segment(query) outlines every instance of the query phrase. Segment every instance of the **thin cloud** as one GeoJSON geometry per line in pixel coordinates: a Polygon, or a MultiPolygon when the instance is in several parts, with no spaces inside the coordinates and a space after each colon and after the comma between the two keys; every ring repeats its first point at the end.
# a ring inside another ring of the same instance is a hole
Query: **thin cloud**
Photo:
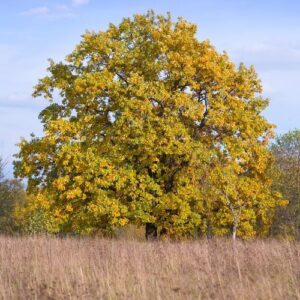
{"type": "Polygon", "coordinates": [[[79,6],[80,6],[88,4],[90,1],[88,0],[72,0],[72,6],[76,6],[74,7],[79,6]]]}
{"type": "Polygon", "coordinates": [[[22,16],[38,18],[38,19],[49,20],[65,19],[70,18],[75,16],[70,7],[66,5],[58,5],[54,7],[50,9],[50,8],[46,6],[33,8],[30,9],[21,13],[22,16]]]}
{"type": "Polygon", "coordinates": [[[248,65],[253,64],[258,70],[263,71],[268,71],[272,70],[275,71],[296,70],[300,71],[300,41],[296,41],[290,42],[286,41],[267,41],[269,42],[249,43],[243,43],[232,46],[228,45],[226,47],[231,58],[238,63],[242,61],[248,65]]]}
{"type": "Polygon", "coordinates": [[[74,12],[78,7],[88,4],[91,0],[70,0],[69,5],[63,4],[57,5],[49,8],[48,6],[44,6],[31,8],[25,11],[21,12],[22,16],[38,18],[38,19],[49,20],[65,19],[76,16],[74,12]]]}
{"type": "Polygon", "coordinates": [[[68,12],[70,11],[70,7],[67,5],[59,4],[61,5],[56,5],[55,8],[57,11],[64,12],[68,12]]]}
{"type": "Polygon", "coordinates": [[[49,14],[50,11],[48,7],[46,6],[41,6],[43,7],[38,7],[32,8],[22,12],[21,15],[26,16],[44,16],[48,14],[49,14]]]}

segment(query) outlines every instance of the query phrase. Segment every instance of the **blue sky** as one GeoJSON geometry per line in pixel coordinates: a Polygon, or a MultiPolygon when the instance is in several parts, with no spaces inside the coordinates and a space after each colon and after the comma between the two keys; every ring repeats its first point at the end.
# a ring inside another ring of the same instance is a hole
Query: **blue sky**
{"type": "Polygon", "coordinates": [[[130,16],[135,13],[145,13],[149,8],[161,13],[171,12],[173,18],[181,16],[198,25],[198,39],[210,39],[219,51],[226,50],[233,61],[254,65],[263,83],[265,96],[271,99],[270,105],[264,114],[271,122],[276,124],[278,134],[296,128],[300,128],[300,102],[298,90],[300,86],[300,1],[250,0],[155,0],[148,1],[128,0],[0,0],[0,155],[9,162],[7,174],[11,174],[12,154],[17,152],[16,143],[23,137],[29,137],[31,132],[42,133],[37,113],[48,103],[41,99],[31,99],[32,88],[40,77],[44,76],[48,64],[47,59],[62,60],[80,40],[81,34],[88,30],[105,30],[110,22],[119,23],[124,16],[130,16]]]}

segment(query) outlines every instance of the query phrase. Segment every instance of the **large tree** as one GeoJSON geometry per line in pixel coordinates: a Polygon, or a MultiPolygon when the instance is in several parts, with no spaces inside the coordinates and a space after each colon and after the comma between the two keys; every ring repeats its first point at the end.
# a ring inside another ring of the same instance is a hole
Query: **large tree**
{"type": "Polygon", "coordinates": [[[174,24],[169,15],[163,16],[150,12],[145,15],[139,15],[124,19],[118,27],[111,23],[107,31],[85,33],[80,43],[64,62],[50,62],[49,75],[39,81],[34,93],[34,97],[43,96],[51,102],[39,115],[44,128],[44,136],[22,141],[15,165],[16,176],[28,178],[28,191],[39,199],[39,203],[55,217],[62,231],[92,232],[98,230],[109,231],[115,227],[131,223],[146,226],[147,237],[157,236],[158,232],[173,237],[186,236],[196,231],[211,234],[227,234],[232,231],[234,235],[252,236],[269,226],[271,214],[279,203],[279,198],[270,192],[270,183],[264,174],[271,158],[267,146],[273,128],[261,114],[269,102],[261,96],[261,85],[253,68],[248,68],[241,64],[238,68],[230,61],[226,53],[219,54],[208,41],[199,41],[196,37],[196,26],[181,18],[174,24]]]}

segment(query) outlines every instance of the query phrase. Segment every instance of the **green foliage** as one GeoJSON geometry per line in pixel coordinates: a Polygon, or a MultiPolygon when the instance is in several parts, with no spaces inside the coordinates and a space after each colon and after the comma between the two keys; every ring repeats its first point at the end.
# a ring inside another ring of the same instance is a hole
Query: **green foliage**
{"type": "Polygon", "coordinates": [[[275,158],[275,162],[272,171],[273,183],[274,189],[279,190],[289,202],[288,206],[284,208],[278,208],[275,221],[272,230],[273,234],[284,236],[284,237],[300,239],[300,129],[296,129],[278,137],[271,147],[272,152],[275,158]]]}
{"type": "Polygon", "coordinates": [[[18,230],[18,225],[15,219],[14,212],[16,207],[25,203],[26,199],[26,195],[22,185],[19,180],[13,179],[5,179],[3,172],[4,170],[4,165],[0,157],[0,233],[5,234],[10,234],[18,230]]]}
{"type": "Polygon", "coordinates": [[[128,223],[139,225],[153,223],[171,237],[178,238],[188,236],[197,229],[201,232],[220,235],[229,234],[235,225],[240,236],[249,237],[267,231],[275,207],[280,204],[279,198],[270,191],[270,182],[265,173],[270,161],[270,154],[266,146],[272,134],[272,127],[261,114],[269,102],[260,96],[261,86],[253,67],[247,69],[243,64],[236,68],[225,53],[219,54],[208,41],[198,41],[196,37],[196,26],[180,18],[175,24],[169,16],[163,16],[150,13],[124,19],[119,26],[111,24],[107,31],[85,33],[80,43],[64,62],[50,62],[49,75],[39,81],[33,96],[42,96],[49,100],[50,105],[39,114],[44,128],[44,136],[22,141],[15,165],[16,176],[28,179],[28,192],[39,200],[60,231],[84,232],[89,233],[99,230],[111,231],[128,223]]]}
{"type": "Polygon", "coordinates": [[[25,202],[23,205],[19,205],[15,208],[14,212],[14,216],[17,224],[21,233],[29,234],[50,233],[59,233],[59,226],[57,223],[57,219],[49,212],[49,208],[47,203],[41,195],[36,196],[28,195],[25,202]]]}

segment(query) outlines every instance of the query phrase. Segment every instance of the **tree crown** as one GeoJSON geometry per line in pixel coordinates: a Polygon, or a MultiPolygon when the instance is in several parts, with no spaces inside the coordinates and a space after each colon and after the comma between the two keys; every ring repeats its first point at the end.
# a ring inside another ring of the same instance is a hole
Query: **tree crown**
{"type": "Polygon", "coordinates": [[[264,175],[269,163],[270,156],[267,146],[273,127],[261,114],[269,101],[261,97],[261,84],[253,67],[248,68],[242,64],[237,68],[229,59],[226,53],[219,54],[209,41],[199,41],[196,37],[196,26],[181,18],[176,22],[172,22],[170,15],[162,16],[151,11],[146,14],[124,19],[118,27],[111,23],[107,31],[85,32],[80,43],[64,62],[56,63],[50,60],[49,75],[41,79],[36,87],[33,96],[44,96],[51,103],[39,115],[44,128],[44,136],[22,141],[15,165],[16,175],[28,178],[28,190],[37,195],[42,207],[51,210],[63,230],[90,231],[124,225],[130,222],[141,224],[152,222],[174,236],[186,235],[198,227],[204,232],[210,225],[215,233],[228,233],[235,210],[241,211],[242,232],[255,233],[258,227],[256,220],[261,218],[263,224],[268,223],[267,211],[276,206],[276,197],[271,196],[268,179],[264,175]]]}

